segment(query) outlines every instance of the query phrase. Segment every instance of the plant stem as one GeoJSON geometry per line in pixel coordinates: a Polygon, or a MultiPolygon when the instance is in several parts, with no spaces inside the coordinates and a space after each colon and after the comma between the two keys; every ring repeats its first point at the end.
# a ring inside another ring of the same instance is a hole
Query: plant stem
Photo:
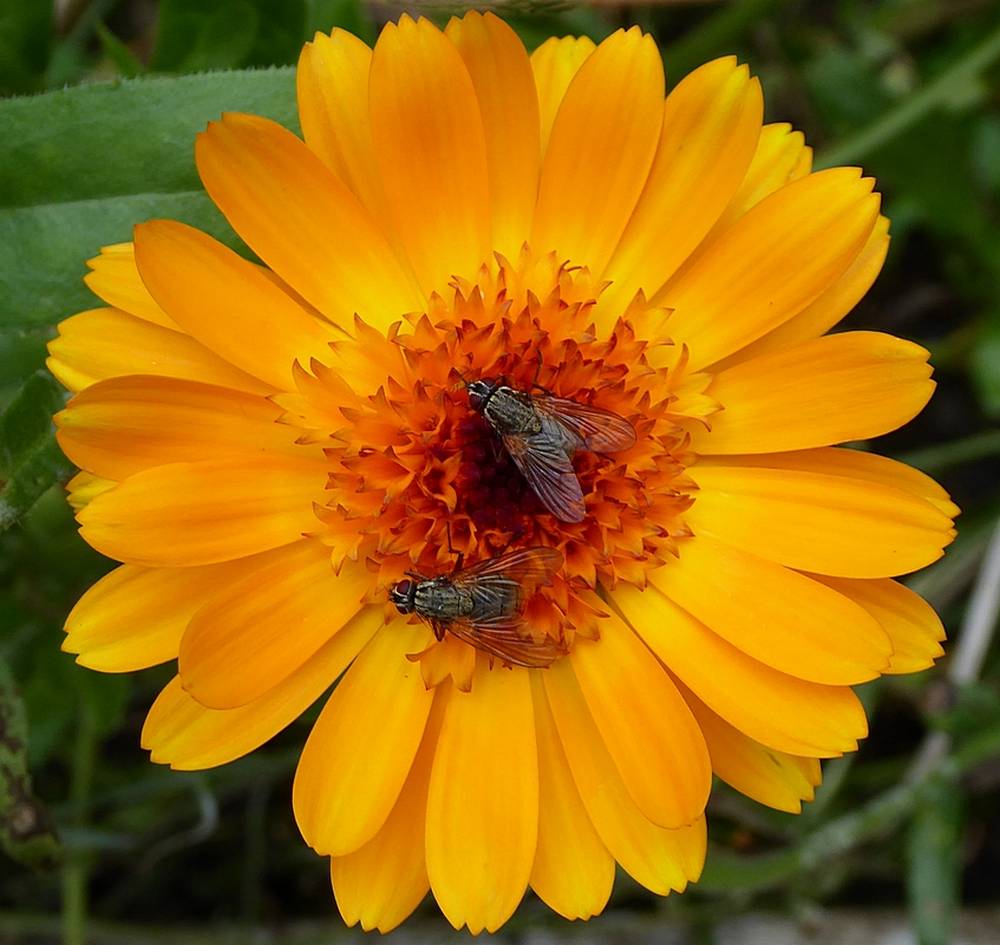
{"type": "MultiPolygon", "coordinates": [[[[71,791],[71,820],[74,827],[80,828],[86,825],[96,752],[96,721],[93,710],[85,693],[80,692],[80,705],[79,729],[73,755],[71,791]]],[[[63,945],[85,945],[87,916],[87,884],[89,868],[89,857],[84,851],[68,851],[62,872],[62,911],[63,945]]]]}
{"type": "Polygon", "coordinates": [[[965,438],[934,445],[907,453],[899,457],[900,461],[918,468],[930,474],[936,474],[960,464],[994,456],[1000,455],[1000,430],[988,430],[965,438]]]}
{"type": "Polygon", "coordinates": [[[936,78],[892,108],[871,124],[820,154],[816,162],[816,169],[858,162],[895,138],[954,97],[957,90],[974,79],[1000,56],[1000,27],[936,78]]]}

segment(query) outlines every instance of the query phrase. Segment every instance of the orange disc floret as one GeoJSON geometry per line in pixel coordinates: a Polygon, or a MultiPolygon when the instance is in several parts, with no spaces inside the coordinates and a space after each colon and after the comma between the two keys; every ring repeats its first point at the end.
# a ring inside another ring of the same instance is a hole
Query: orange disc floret
{"type": "Polygon", "coordinates": [[[661,566],[687,531],[682,517],[695,487],[684,471],[689,437],[684,425],[711,412],[708,399],[689,396],[700,380],[685,373],[685,349],[672,345],[662,329],[669,313],[649,306],[640,294],[607,334],[597,332],[590,316],[602,289],[585,268],[562,265],[554,253],[535,258],[526,246],[514,264],[498,254],[492,264],[482,266],[475,282],[453,279],[450,297],[434,295],[425,313],[412,313],[383,336],[358,323],[355,339],[333,345],[334,362],[295,371],[299,395],[285,398],[286,421],[308,428],[307,438],[322,441],[329,464],[328,501],[316,511],[324,526],[318,535],[332,547],[335,567],[346,558],[366,557],[379,574],[375,585],[381,589],[410,569],[433,575],[447,569],[460,551],[471,564],[510,548],[542,545],[560,548],[566,561],[561,576],[530,605],[528,631],[562,637],[568,629],[594,634],[594,607],[584,604],[576,592],[626,581],[643,587],[646,570],[661,566]],[[561,522],[546,510],[483,418],[470,408],[465,383],[476,378],[497,378],[520,390],[538,389],[609,410],[629,420],[638,436],[629,450],[609,455],[581,451],[573,461],[585,498],[588,516],[579,523],[561,522]],[[335,365],[340,358],[352,364],[352,376],[379,377],[374,393],[350,388],[335,365]]]}

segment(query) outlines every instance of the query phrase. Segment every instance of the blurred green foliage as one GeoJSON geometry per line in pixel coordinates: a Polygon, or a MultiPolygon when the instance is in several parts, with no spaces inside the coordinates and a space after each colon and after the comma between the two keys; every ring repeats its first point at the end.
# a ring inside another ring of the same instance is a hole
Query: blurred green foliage
{"type": "MultiPolygon", "coordinates": [[[[185,776],[151,766],[137,746],[143,714],[169,673],[163,667],[128,676],[101,676],[79,668],[59,650],[62,620],[80,593],[110,566],[80,542],[59,485],[72,473],[54,446],[49,417],[64,395],[44,371],[44,346],[59,318],[96,303],[81,282],[85,260],[106,243],[128,240],[134,223],[152,216],[178,217],[240,245],[200,189],[192,158],[193,135],[223,110],[256,111],[296,128],[292,69],[302,42],[319,29],[344,26],[370,41],[391,9],[347,0],[0,0],[0,93],[13,97],[0,101],[0,523],[0,536],[0,682],[7,714],[29,733],[16,764],[34,777],[33,810],[53,822],[61,842],[62,867],[48,871],[0,861],[0,942],[32,931],[42,940],[83,941],[84,917],[125,924],[126,936],[170,920],[207,923],[220,919],[251,925],[332,913],[326,870],[301,844],[289,810],[290,777],[308,717],[255,755],[217,771],[185,776]]],[[[619,26],[637,23],[654,34],[664,51],[670,82],[708,58],[736,52],[763,79],[770,120],[789,120],[805,131],[821,163],[859,163],[878,178],[894,237],[885,273],[847,324],[910,336],[933,349],[940,392],[922,417],[878,446],[939,476],[965,510],[961,535],[947,558],[912,582],[942,610],[954,637],[1000,509],[1000,8],[990,0],[739,0],[676,3],[585,7],[555,2],[515,4],[509,15],[530,47],[552,34],[583,33],[599,39],[619,26]]],[[[947,943],[959,904],[996,902],[1000,859],[1000,662],[993,646],[978,681],[953,692],[943,669],[866,688],[873,734],[858,756],[830,762],[816,801],[799,819],[765,810],[722,788],[712,798],[712,852],[703,885],[661,907],[710,938],[711,922],[759,902],[801,915],[816,903],[909,905],[922,945],[947,943]],[[945,733],[951,751],[927,778],[906,778],[929,733],[945,733]]],[[[646,895],[620,878],[612,908],[652,908],[646,895]]],[[[540,919],[531,906],[511,928],[540,919]]],[[[421,8],[442,21],[456,8],[421,8]]]]}

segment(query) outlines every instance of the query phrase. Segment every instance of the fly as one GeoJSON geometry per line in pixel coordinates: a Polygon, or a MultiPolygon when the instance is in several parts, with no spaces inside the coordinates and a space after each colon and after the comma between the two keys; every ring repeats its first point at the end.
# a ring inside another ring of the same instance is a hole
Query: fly
{"type": "Polygon", "coordinates": [[[563,562],[563,554],[554,548],[535,547],[509,552],[498,557],[487,559],[463,570],[460,557],[453,573],[430,578],[411,572],[409,578],[396,582],[390,590],[389,598],[401,614],[415,613],[430,623],[437,641],[443,640],[446,633],[511,665],[533,668],[545,668],[566,651],[562,644],[548,637],[540,643],[522,635],[525,606],[540,586],[548,584],[563,562]]]}
{"type": "Polygon", "coordinates": [[[470,405],[485,418],[532,489],[549,512],[564,522],[580,522],[585,516],[584,498],[571,458],[580,451],[611,453],[629,449],[636,442],[636,433],[631,423],[615,413],[565,398],[558,397],[546,391],[536,394],[510,387],[500,379],[485,378],[466,383],[470,405]]]}

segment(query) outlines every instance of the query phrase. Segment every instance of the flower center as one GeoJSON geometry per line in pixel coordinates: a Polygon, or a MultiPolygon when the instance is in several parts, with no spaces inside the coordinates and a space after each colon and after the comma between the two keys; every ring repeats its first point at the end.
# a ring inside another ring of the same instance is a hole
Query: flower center
{"type": "Polygon", "coordinates": [[[383,335],[359,322],[354,339],[334,347],[334,363],[299,371],[299,396],[287,399],[288,420],[310,429],[309,436],[323,443],[330,466],[327,503],[318,513],[323,524],[318,536],[332,547],[334,559],[364,557],[376,572],[381,595],[408,570],[430,576],[451,572],[458,551],[469,565],[516,548],[547,546],[561,550],[565,563],[557,579],[530,602],[530,632],[571,642],[573,632],[593,633],[597,618],[583,593],[623,580],[642,585],[647,570],[664,564],[676,550],[675,541],[688,533],[682,518],[694,487],[685,475],[689,423],[702,421],[715,408],[704,393],[708,378],[685,372],[686,352],[666,339],[667,314],[639,299],[603,330],[595,324],[595,305],[601,290],[585,269],[560,264],[554,254],[537,257],[525,249],[515,265],[502,258],[481,268],[475,281],[455,279],[448,297],[433,295],[427,312],[409,317],[383,335]],[[635,427],[636,444],[623,452],[607,454],[579,451],[571,460],[585,498],[586,514],[581,522],[560,521],[545,508],[483,416],[470,403],[466,384],[479,379],[499,380],[520,392],[544,391],[617,414],[635,427]]]}

